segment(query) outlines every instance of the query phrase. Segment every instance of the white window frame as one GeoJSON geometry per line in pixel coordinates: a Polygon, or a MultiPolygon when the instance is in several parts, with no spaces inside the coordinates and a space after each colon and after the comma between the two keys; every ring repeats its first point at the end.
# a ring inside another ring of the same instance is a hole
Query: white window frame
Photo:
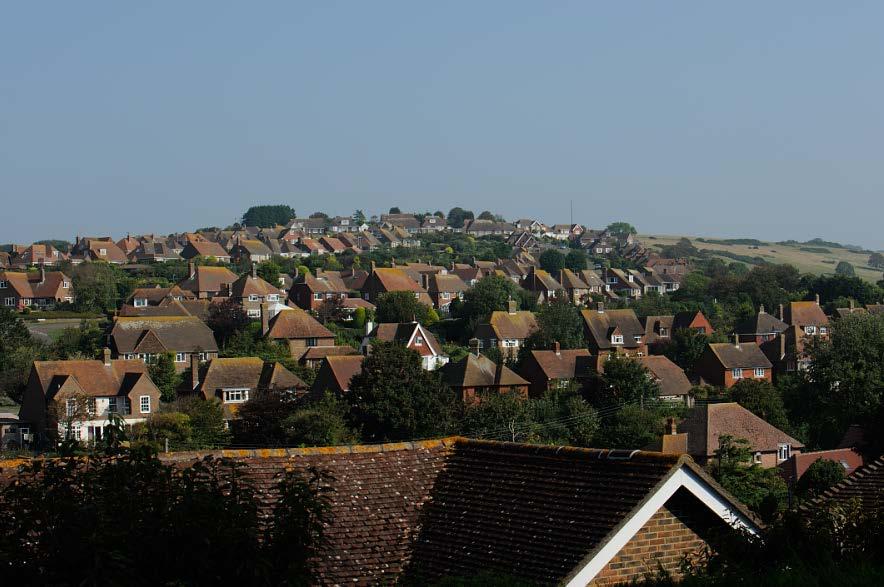
{"type": "Polygon", "coordinates": [[[256,318],[260,317],[260,309],[249,309],[247,312],[248,317],[251,318],[256,318]]]}
{"type": "Polygon", "coordinates": [[[25,306],[30,306],[32,303],[32,299],[28,298],[22,298],[22,304],[25,306]]]}
{"type": "Polygon", "coordinates": [[[778,462],[782,462],[788,460],[791,456],[791,445],[787,443],[779,443],[777,449],[777,458],[778,462]]]}
{"type": "Polygon", "coordinates": [[[323,294],[321,293],[314,293],[313,295],[313,299],[317,301],[319,301],[323,300],[323,294]]]}
{"type": "Polygon", "coordinates": [[[804,331],[806,335],[815,335],[817,332],[817,327],[814,325],[807,325],[804,327],[804,331]]]}
{"type": "Polygon", "coordinates": [[[763,368],[755,368],[754,370],[754,374],[755,378],[764,378],[765,374],[765,369],[763,368]]]}
{"type": "Polygon", "coordinates": [[[134,301],[134,307],[146,307],[148,304],[148,300],[145,298],[135,298],[134,301]]]}
{"type": "Polygon", "coordinates": [[[760,452],[755,452],[753,455],[753,463],[756,464],[761,464],[762,462],[762,453],[760,452]]]}
{"type": "Polygon", "coordinates": [[[419,335],[415,337],[414,341],[414,345],[417,346],[422,346],[424,341],[424,340],[422,336],[419,335]]]}
{"type": "Polygon", "coordinates": [[[182,363],[186,362],[186,353],[182,352],[177,352],[175,356],[175,362],[178,363],[182,363]]]}
{"type": "Polygon", "coordinates": [[[2,280],[0,280],[0,289],[6,289],[8,286],[8,281],[2,280]]]}
{"type": "Polygon", "coordinates": [[[519,341],[516,339],[505,339],[504,338],[503,343],[504,348],[517,348],[519,345],[519,341]]]}
{"type": "Polygon", "coordinates": [[[151,413],[151,399],[149,395],[143,395],[139,397],[139,402],[140,412],[143,414],[147,414],[151,413]]]}
{"type": "Polygon", "coordinates": [[[223,399],[224,403],[246,403],[249,399],[249,388],[232,388],[223,390],[223,399]]]}
{"type": "Polygon", "coordinates": [[[741,368],[736,368],[732,369],[732,378],[736,380],[742,379],[743,377],[743,369],[741,368]]]}
{"type": "Polygon", "coordinates": [[[274,302],[279,300],[279,295],[277,294],[269,294],[265,297],[267,301],[272,301],[274,302]]]}
{"type": "Polygon", "coordinates": [[[107,254],[107,249],[103,248],[100,248],[99,251],[99,255],[102,256],[106,256],[107,254]]]}
{"type": "Polygon", "coordinates": [[[65,405],[66,409],[66,417],[73,417],[76,415],[77,407],[77,400],[74,398],[68,398],[65,405]]]}
{"type": "Polygon", "coordinates": [[[827,334],[827,327],[823,326],[822,325],[819,329],[820,335],[824,335],[827,334]]]}
{"type": "Polygon", "coordinates": [[[260,297],[258,295],[254,294],[250,294],[247,301],[254,302],[260,301],[260,297]]]}
{"type": "Polygon", "coordinates": [[[108,397],[108,402],[107,413],[109,414],[114,413],[118,413],[119,407],[117,400],[117,397],[108,397]]]}
{"type": "Polygon", "coordinates": [[[4,301],[5,306],[9,307],[13,307],[17,304],[15,302],[16,298],[14,297],[6,297],[4,301]]]}
{"type": "Polygon", "coordinates": [[[67,289],[70,287],[70,283],[67,281],[63,281],[62,283],[62,287],[63,289],[67,289]]]}
{"type": "Polygon", "coordinates": [[[624,339],[623,335],[612,335],[611,338],[611,344],[624,344],[624,339]]]}

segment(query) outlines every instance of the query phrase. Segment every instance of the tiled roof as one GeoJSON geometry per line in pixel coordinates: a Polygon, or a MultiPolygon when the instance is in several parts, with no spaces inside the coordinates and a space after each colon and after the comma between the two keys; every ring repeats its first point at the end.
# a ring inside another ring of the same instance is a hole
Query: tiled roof
{"type": "Polygon", "coordinates": [[[379,283],[385,292],[402,291],[422,292],[424,291],[403,269],[395,268],[376,268],[366,281],[376,279],[379,283]]]}
{"type": "Polygon", "coordinates": [[[726,369],[740,368],[744,369],[763,368],[772,368],[772,365],[768,359],[761,350],[757,343],[751,342],[743,342],[738,345],[730,343],[709,343],[708,347],[713,354],[717,357],[721,364],[726,369]]]}
{"type": "Polygon", "coordinates": [[[442,349],[435,336],[416,322],[408,323],[379,323],[368,336],[373,340],[378,340],[386,342],[395,342],[399,344],[405,345],[411,340],[415,333],[415,331],[419,329],[429,348],[434,354],[438,355],[442,354],[442,349]]]}
{"type": "Polygon", "coordinates": [[[824,326],[828,325],[828,318],[823,311],[819,304],[813,301],[800,301],[798,302],[791,302],[785,307],[784,320],[787,324],[803,326],[809,325],[824,326]]]}
{"type": "Polygon", "coordinates": [[[459,361],[450,362],[441,368],[443,380],[451,387],[493,387],[526,386],[530,383],[505,366],[499,366],[485,356],[471,353],[459,361]]]}
{"type": "Polygon", "coordinates": [[[294,283],[304,283],[311,291],[321,293],[342,293],[347,292],[349,288],[345,284],[339,273],[323,272],[314,276],[310,274],[300,274],[294,281],[294,283]]]}
{"type": "Polygon", "coordinates": [[[270,320],[270,329],[267,336],[272,339],[286,340],[305,338],[334,338],[334,334],[306,312],[299,308],[290,308],[292,309],[280,312],[270,320]]]}
{"type": "Polygon", "coordinates": [[[560,273],[558,281],[564,289],[589,289],[589,285],[580,276],[569,269],[563,269],[560,273]]]}
{"type": "Polygon", "coordinates": [[[245,357],[243,358],[217,358],[210,361],[206,366],[201,369],[199,391],[205,398],[215,397],[218,391],[227,388],[246,388],[251,390],[262,389],[307,389],[307,385],[300,379],[279,363],[266,362],[256,357],[245,357]]]}
{"type": "Polygon", "coordinates": [[[683,396],[688,394],[692,386],[683,369],[678,366],[665,356],[661,355],[651,355],[636,358],[644,367],[648,369],[660,387],[659,395],[664,397],[671,396],[683,396]]]}
{"type": "Polygon", "coordinates": [[[259,240],[253,239],[246,240],[240,240],[236,245],[251,255],[265,255],[269,256],[273,253],[266,244],[259,240]]]}
{"type": "Polygon", "coordinates": [[[774,316],[765,312],[762,306],[756,314],[736,326],[735,332],[739,334],[771,334],[784,332],[788,327],[788,325],[774,316]]]}
{"type": "Polygon", "coordinates": [[[779,443],[788,443],[794,448],[803,448],[803,444],[765,421],[737,403],[706,404],[692,408],[679,426],[679,431],[688,434],[688,453],[697,456],[712,456],[719,447],[719,436],[729,435],[736,439],[746,439],[754,451],[776,452],[779,443]]]}
{"type": "Polygon", "coordinates": [[[854,473],[829,489],[809,507],[813,508],[824,507],[834,503],[847,503],[854,500],[858,501],[863,510],[867,512],[880,512],[884,507],[884,456],[879,456],[878,458],[854,471],[854,473]]]}
{"type": "Polygon", "coordinates": [[[634,340],[636,336],[643,338],[645,331],[632,309],[608,310],[600,311],[586,309],[581,312],[590,335],[600,349],[608,349],[612,347],[611,340],[611,334],[614,329],[619,329],[624,341],[623,345],[616,345],[628,348],[640,347],[641,342],[634,340]]]}
{"type": "Polygon", "coordinates": [[[164,316],[162,317],[117,317],[109,336],[117,352],[121,354],[140,352],[195,352],[202,351],[213,352],[219,350],[211,329],[198,318],[191,316],[164,316]]]}
{"type": "Polygon", "coordinates": [[[493,311],[489,320],[489,324],[496,335],[498,340],[509,339],[526,339],[537,327],[535,315],[529,311],[518,311],[511,313],[504,311],[493,311]]]}
{"type": "Polygon", "coordinates": [[[576,368],[578,363],[579,357],[590,357],[590,352],[586,349],[568,349],[557,352],[554,350],[535,350],[531,351],[532,356],[544,374],[549,379],[573,379],[577,373],[576,368]]]}
{"type": "Polygon", "coordinates": [[[427,290],[429,293],[450,292],[458,293],[467,291],[469,287],[458,275],[449,273],[449,274],[436,273],[428,276],[428,285],[427,290]]]}
{"type": "Polygon", "coordinates": [[[267,282],[260,277],[246,273],[231,284],[231,297],[238,298],[246,298],[250,295],[266,296],[274,294],[278,295],[282,295],[281,289],[267,282]]]}
{"type": "Polygon", "coordinates": [[[102,360],[61,360],[59,361],[34,361],[33,370],[37,377],[38,382],[45,396],[49,399],[53,395],[65,378],[73,377],[84,393],[90,396],[114,396],[126,393],[131,386],[126,386],[126,375],[135,374],[147,376],[148,367],[144,362],[136,360],[113,360],[106,366],[102,360]]]}
{"type": "Polygon", "coordinates": [[[810,466],[818,460],[830,460],[841,465],[844,470],[845,475],[849,475],[863,465],[863,457],[856,449],[838,449],[798,453],[794,454],[786,461],[778,465],[787,481],[796,481],[801,478],[810,466]]]}
{"type": "Polygon", "coordinates": [[[208,241],[198,241],[192,240],[183,248],[181,256],[187,258],[191,258],[195,256],[200,256],[206,258],[210,257],[221,258],[227,258],[231,255],[221,245],[216,242],[208,241]]]}
{"type": "Polygon", "coordinates": [[[662,337],[665,340],[670,340],[672,333],[674,320],[674,316],[657,315],[645,316],[639,320],[644,325],[645,335],[645,339],[648,344],[652,344],[661,338],[661,329],[666,329],[668,334],[662,337]]]}
{"type": "Polygon", "coordinates": [[[335,385],[340,392],[349,391],[351,379],[362,371],[362,365],[364,358],[362,355],[346,355],[344,356],[330,356],[325,358],[317,374],[312,390],[315,393],[323,393],[326,391],[325,387],[330,384],[335,385]]]}
{"type": "Polygon", "coordinates": [[[212,266],[196,266],[192,275],[177,284],[183,289],[191,291],[195,293],[206,292],[220,292],[225,284],[231,284],[237,280],[237,276],[226,267],[212,266]]]}

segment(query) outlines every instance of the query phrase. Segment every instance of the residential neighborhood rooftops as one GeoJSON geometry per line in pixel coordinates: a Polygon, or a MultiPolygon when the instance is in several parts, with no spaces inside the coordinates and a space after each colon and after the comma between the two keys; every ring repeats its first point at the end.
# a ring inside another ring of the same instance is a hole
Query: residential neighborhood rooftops
{"type": "Polygon", "coordinates": [[[727,435],[735,439],[746,439],[754,451],[776,452],[779,444],[788,444],[795,448],[802,448],[804,444],[765,421],[737,403],[728,403],[713,403],[697,406],[691,409],[679,427],[680,431],[688,434],[688,452],[693,455],[713,456],[719,447],[719,437],[727,435]]]}
{"type": "Polygon", "coordinates": [[[116,317],[110,335],[111,344],[118,354],[150,354],[175,351],[182,352],[215,352],[218,348],[213,333],[200,318],[190,316],[161,316],[157,317],[116,317]]]}
{"type": "Polygon", "coordinates": [[[441,368],[444,381],[453,387],[471,387],[475,388],[492,387],[526,386],[530,383],[505,366],[497,364],[483,355],[478,355],[471,353],[461,360],[449,363],[441,368]]]}
{"type": "Polygon", "coordinates": [[[583,309],[581,313],[589,334],[600,349],[609,349],[613,347],[612,340],[612,334],[616,329],[623,337],[623,348],[636,348],[641,346],[645,331],[632,309],[602,310],[583,309]]]}
{"type": "Polygon", "coordinates": [[[787,304],[785,308],[784,320],[787,324],[803,326],[811,325],[818,326],[827,326],[829,321],[818,302],[810,301],[798,301],[787,304]]]}
{"type": "Polygon", "coordinates": [[[67,378],[75,378],[82,392],[90,397],[126,395],[137,377],[147,376],[148,367],[144,362],[136,360],[111,360],[106,363],[100,360],[61,360],[57,361],[34,361],[33,371],[45,396],[50,399],[67,378]]]}
{"type": "Polygon", "coordinates": [[[269,331],[267,337],[280,340],[286,339],[313,338],[334,338],[334,334],[309,314],[300,308],[293,308],[280,312],[269,321],[269,331]]]}
{"type": "Polygon", "coordinates": [[[718,359],[722,366],[727,369],[735,369],[770,368],[773,366],[757,344],[753,342],[743,342],[739,344],[725,343],[709,343],[708,348],[718,359]]]}
{"type": "Polygon", "coordinates": [[[536,330],[537,326],[535,314],[529,311],[493,311],[489,319],[489,326],[496,335],[498,340],[503,340],[514,339],[521,340],[527,338],[530,334],[536,330]]]}
{"type": "Polygon", "coordinates": [[[214,397],[217,390],[228,388],[241,388],[270,390],[297,389],[307,389],[307,385],[299,378],[278,362],[266,362],[262,359],[257,357],[244,357],[240,358],[214,358],[208,364],[201,368],[200,381],[197,389],[204,398],[214,397]]]}

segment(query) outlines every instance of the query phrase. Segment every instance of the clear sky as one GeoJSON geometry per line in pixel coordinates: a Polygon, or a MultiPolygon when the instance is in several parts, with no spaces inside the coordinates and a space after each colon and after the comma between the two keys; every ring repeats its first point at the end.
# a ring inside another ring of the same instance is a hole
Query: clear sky
{"type": "Polygon", "coordinates": [[[393,205],[417,211],[462,207],[567,223],[572,199],[575,221],[597,227],[624,218],[644,232],[781,239],[818,237],[884,249],[884,2],[588,2],[584,1],[344,2],[93,2],[0,3],[0,201],[0,242],[146,232],[161,233],[232,222],[254,203],[289,203],[300,213],[350,214],[356,207],[375,214],[393,205]]]}

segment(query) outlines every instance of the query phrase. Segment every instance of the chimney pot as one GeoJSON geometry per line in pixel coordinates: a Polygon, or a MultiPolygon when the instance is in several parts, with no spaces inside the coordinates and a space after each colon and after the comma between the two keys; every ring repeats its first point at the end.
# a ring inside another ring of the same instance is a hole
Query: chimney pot
{"type": "Polygon", "coordinates": [[[778,311],[778,318],[780,321],[784,321],[784,308],[783,304],[779,304],[778,311]]]}
{"type": "Polygon", "coordinates": [[[553,345],[553,349],[555,353],[557,356],[560,355],[560,345],[559,341],[555,341],[553,345]]]}
{"type": "Polygon", "coordinates": [[[764,314],[765,312],[765,308],[763,304],[761,304],[759,308],[759,314],[764,314]]]}
{"type": "Polygon", "coordinates": [[[253,261],[251,265],[250,275],[253,279],[257,277],[257,263],[253,261]]]}
{"type": "Polygon", "coordinates": [[[470,353],[478,357],[480,353],[480,342],[478,338],[472,338],[469,342],[470,353]]]}
{"type": "Polygon", "coordinates": [[[104,346],[103,351],[103,362],[105,366],[110,366],[111,364],[111,352],[109,348],[104,346]]]}
{"type": "Polygon", "coordinates": [[[604,302],[597,302],[596,305],[597,312],[602,313],[604,312],[604,302]]]}
{"type": "Polygon", "coordinates": [[[815,294],[815,301],[816,305],[819,305],[820,303],[820,296],[817,292],[817,294],[815,294]]]}
{"type": "Polygon", "coordinates": [[[849,303],[849,307],[852,311],[854,309],[855,305],[854,300],[852,299],[850,299],[849,303]]]}
{"type": "Polygon", "coordinates": [[[199,383],[199,368],[200,364],[199,359],[199,353],[195,352],[190,354],[191,372],[191,389],[194,390],[198,387],[199,383]]]}
{"type": "Polygon", "coordinates": [[[673,435],[677,434],[677,426],[675,418],[670,417],[667,421],[668,426],[669,430],[669,434],[673,435]]]}
{"type": "Polygon", "coordinates": [[[507,307],[508,311],[508,314],[515,314],[517,310],[517,302],[510,296],[508,299],[507,307]]]}

